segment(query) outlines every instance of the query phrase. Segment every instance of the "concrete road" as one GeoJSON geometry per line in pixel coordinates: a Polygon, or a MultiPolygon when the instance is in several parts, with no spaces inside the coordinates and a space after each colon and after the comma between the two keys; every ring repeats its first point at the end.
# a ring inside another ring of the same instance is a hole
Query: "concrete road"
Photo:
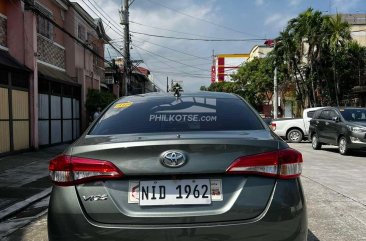
{"type": "Polygon", "coordinates": [[[307,202],[308,212],[309,241],[366,241],[366,153],[356,153],[350,156],[343,156],[338,153],[337,147],[325,146],[320,150],[317,151],[313,150],[310,143],[301,143],[297,144],[290,144],[291,147],[302,152],[304,161],[302,181],[307,202]]]}
{"type": "MultiPolygon", "coordinates": [[[[303,152],[304,162],[304,166],[302,180],[308,207],[309,233],[308,241],[366,241],[366,153],[358,153],[352,156],[341,156],[337,151],[337,147],[325,146],[319,151],[314,151],[309,143],[301,143],[297,144],[291,144],[291,147],[303,152]]],[[[7,237],[5,240],[10,241],[47,241],[47,216],[43,215],[28,225],[16,231],[7,237]]]]}

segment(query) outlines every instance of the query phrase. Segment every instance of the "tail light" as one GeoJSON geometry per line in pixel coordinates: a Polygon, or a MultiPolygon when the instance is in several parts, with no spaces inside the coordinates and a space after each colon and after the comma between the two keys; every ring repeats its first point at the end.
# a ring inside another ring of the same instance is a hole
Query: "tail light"
{"type": "Polygon", "coordinates": [[[276,129],[276,123],[271,123],[271,127],[274,132],[276,129]]]}
{"type": "Polygon", "coordinates": [[[265,153],[249,156],[244,156],[237,159],[229,167],[226,172],[230,174],[252,174],[265,176],[276,177],[283,179],[288,179],[295,178],[300,176],[302,171],[302,165],[303,161],[301,153],[293,149],[288,148],[290,149],[286,149],[273,152],[265,153]]]}
{"type": "Polygon", "coordinates": [[[68,186],[77,184],[81,184],[92,180],[101,179],[113,179],[122,177],[123,173],[113,164],[111,162],[99,160],[83,158],[81,157],[73,157],[65,155],[62,155],[57,157],[50,161],[49,167],[50,175],[51,180],[57,185],[64,186],[68,186]]]}

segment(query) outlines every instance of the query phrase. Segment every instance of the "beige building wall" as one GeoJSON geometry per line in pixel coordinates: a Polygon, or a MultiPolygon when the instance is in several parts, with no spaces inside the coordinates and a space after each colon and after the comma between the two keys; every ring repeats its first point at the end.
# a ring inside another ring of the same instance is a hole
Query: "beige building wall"
{"type": "Polygon", "coordinates": [[[263,58],[267,56],[273,49],[273,47],[271,47],[264,45],[255,45],[252,49],[250,53],[250,57],[249,57],[248,61],[252,61],[255,58],[263,58]]]}
{"type": "Polygon", "coordinates": [[[362,46],[366,47],[366,24],[364,25],[351,25],[351,34],[352,38],[356,41],[362,46]]]}
{"type": "Polygon", "coordinates": [[[366,13],[362,14],[358,13],[360,14],[341,14],[342,19],[350,25],[351,29],[351,35],[354,40],[358,42],[361,46],[365,46],[366,48],[366,13]]]}

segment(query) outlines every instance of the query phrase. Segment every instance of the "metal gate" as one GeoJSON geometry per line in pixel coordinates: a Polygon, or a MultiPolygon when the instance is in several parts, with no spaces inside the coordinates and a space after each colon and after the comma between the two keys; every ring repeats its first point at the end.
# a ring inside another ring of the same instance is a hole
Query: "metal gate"
{"type": "Polygon", "coordinates": [[[30,124],[29,101],[29,77],[27,73],[17,72],[0,68],[0,134],[0,154],[27,149],[30,147],[30,124]]]}
{"type": "Polygon", "coordinates": [[[39,79],[38,111],[39,117],[38,125],[39,129],[39,143],[41,146],[69,142],[79,137],[80,133],[80,107],[81,87],[77,86],[43,79],[39,79]]]}

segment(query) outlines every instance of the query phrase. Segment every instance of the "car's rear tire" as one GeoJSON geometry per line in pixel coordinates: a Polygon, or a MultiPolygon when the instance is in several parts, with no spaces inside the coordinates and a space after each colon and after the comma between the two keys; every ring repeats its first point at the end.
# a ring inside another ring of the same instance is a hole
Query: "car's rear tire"
{"type": "Polygon", "coordinates": [[[343,136],[339,138],[338,143],[339,152],[341,155],[345,155],[349,154],[350,151],[348,146],[347,139],[343,136]]]}
{"type": "Polygon", "coordinates": [[[290,130],[287,134],[287,140],[292,143],[299,143],[301,142],[303,138],[303,134],[301,130],[297,129],[294,129],[290,130]]]}
{"type": "Polygon", "coordinates": [[[320,141],[319,140],[317,135],[316,133],[312,135],[312,140],[311,138],[312,142],[312,147],[314,150],[318,150],[321,149],[322,144],[318,142],[320,141]]]}

